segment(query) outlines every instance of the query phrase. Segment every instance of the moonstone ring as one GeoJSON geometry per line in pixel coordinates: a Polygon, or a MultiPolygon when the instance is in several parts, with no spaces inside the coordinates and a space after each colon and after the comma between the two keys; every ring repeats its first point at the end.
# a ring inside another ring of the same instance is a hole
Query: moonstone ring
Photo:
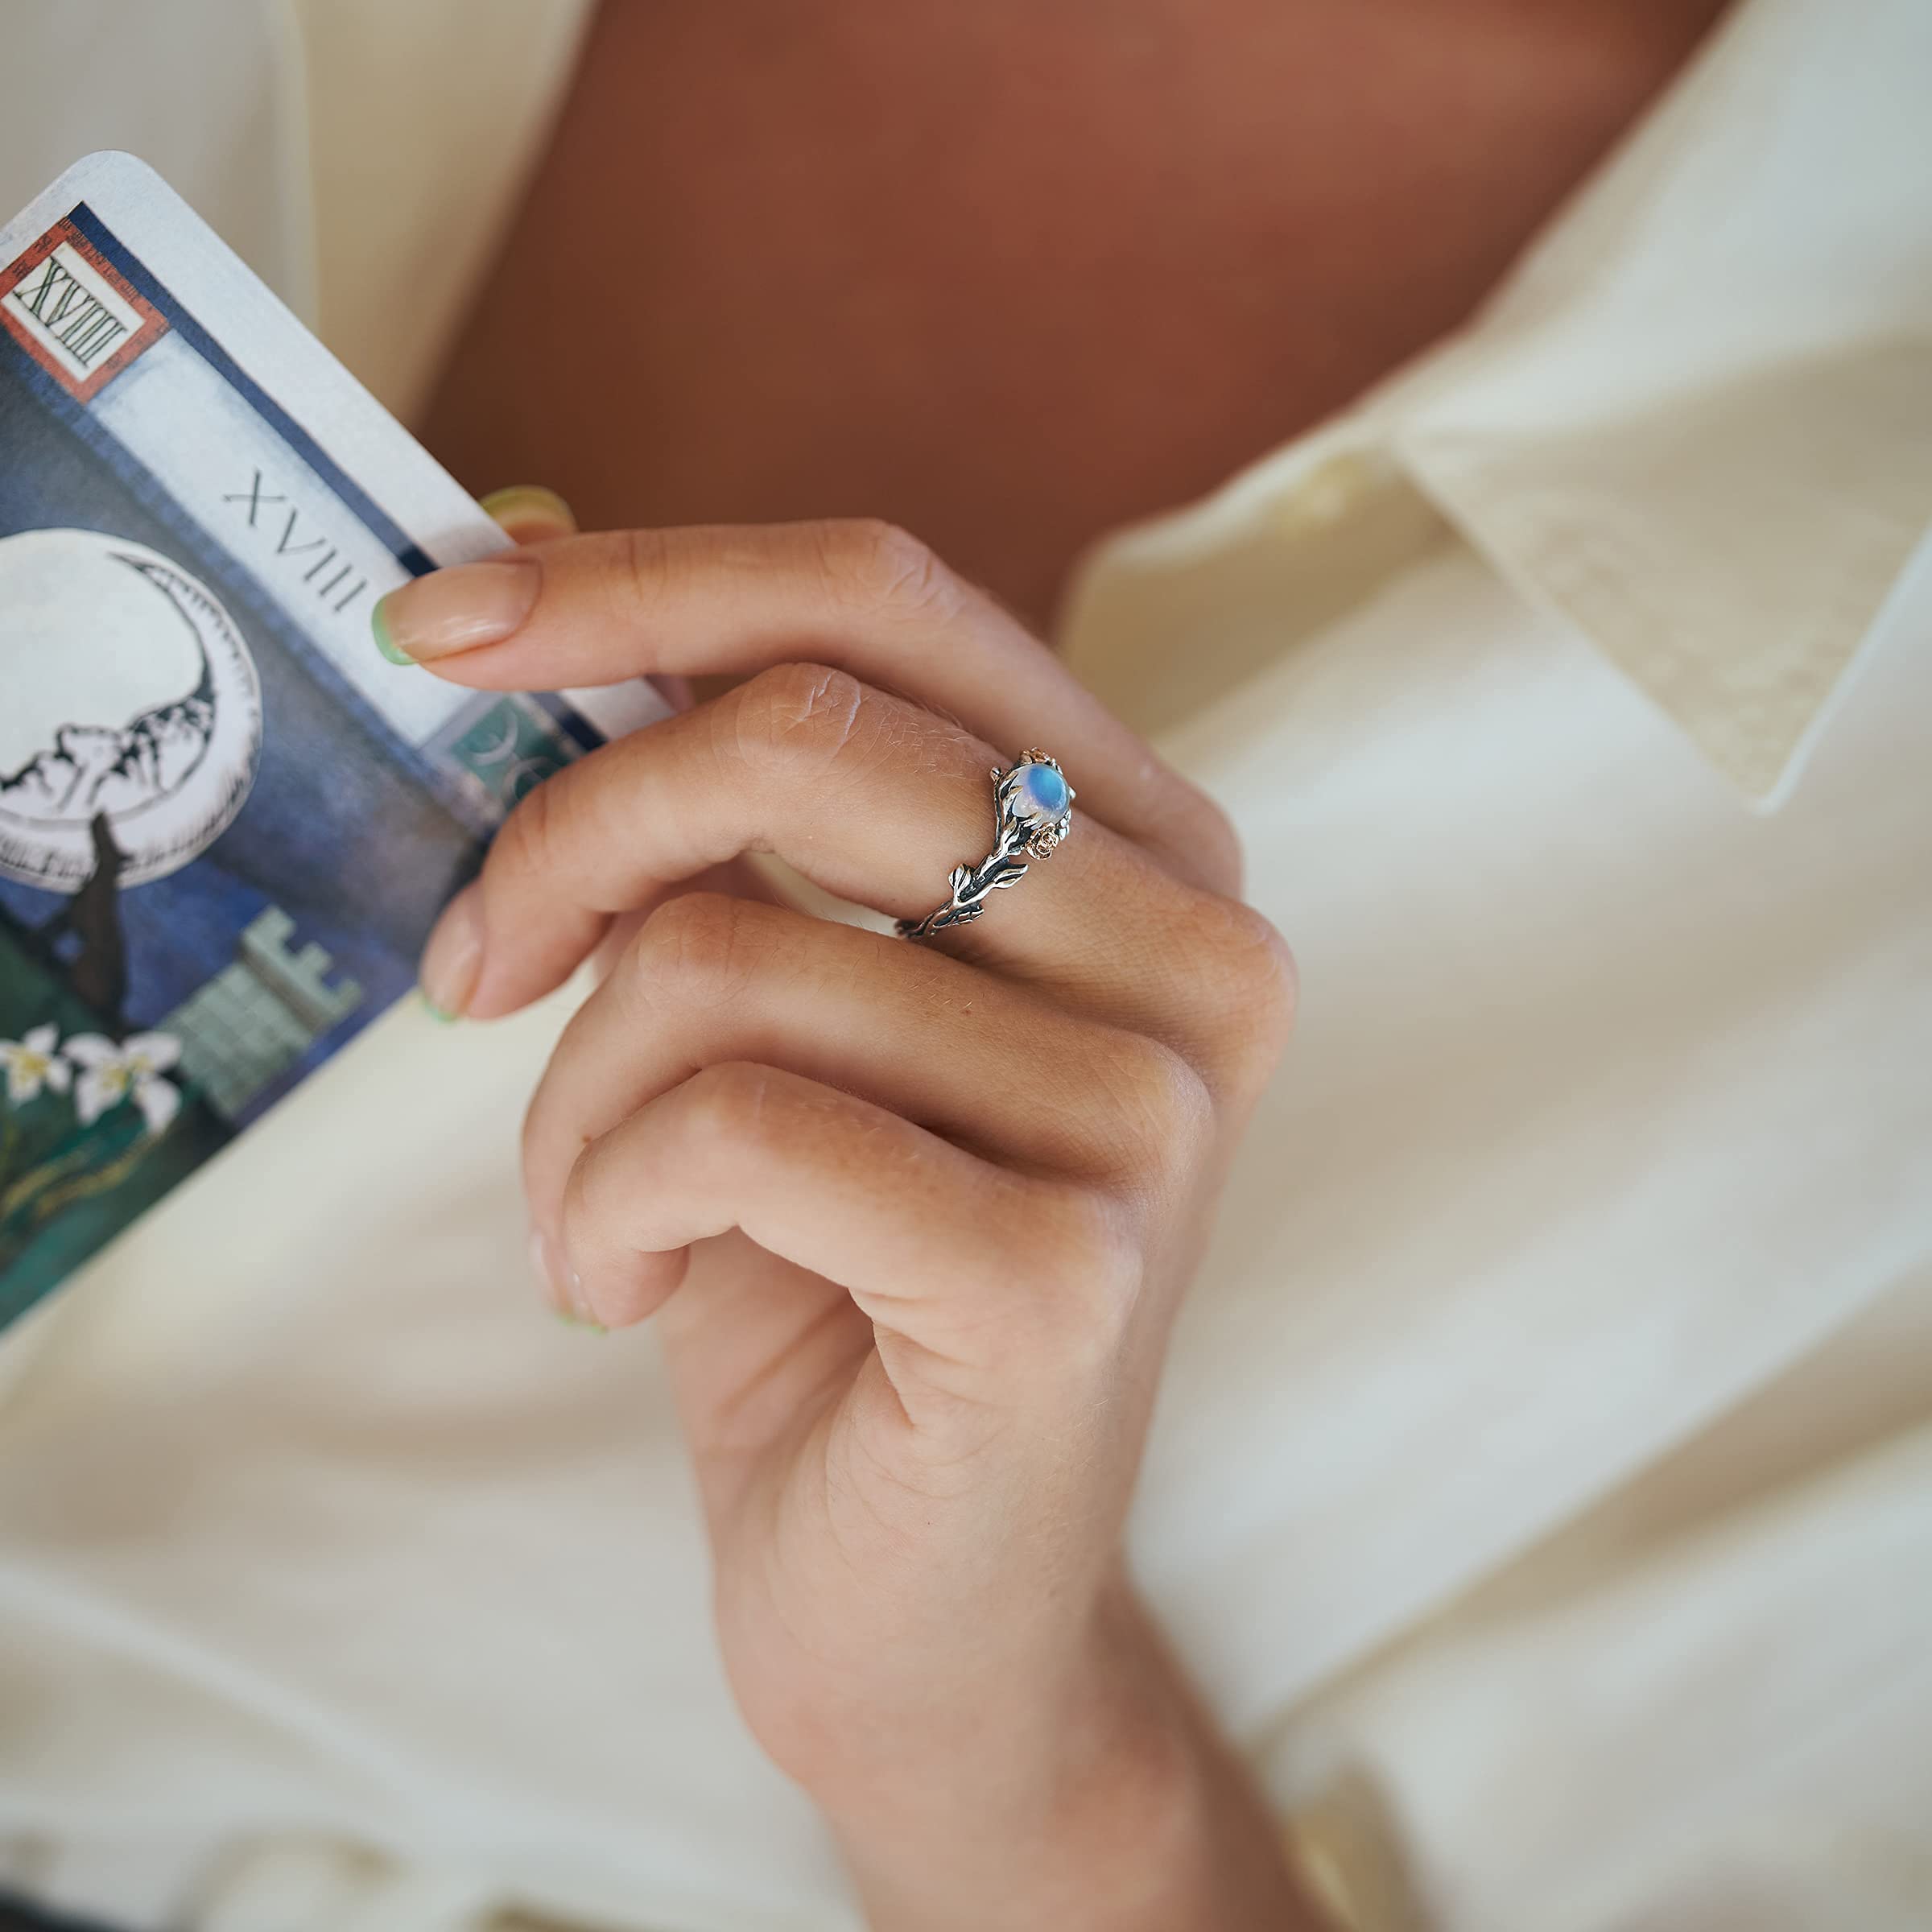
{"type": "Polygon", "coordinates": [[[1071,826],[1071,805],[1075,795],[1056,759],[1033,749],[1008,769],[993,768],[997,836],[992,852],[979,866],[957,865],[950,875],[951,896],[947,902],[919,920],[898,920],[895,929],[902,938],[927,938],[946,928],[966,925],[979,917],[989,893],[1015,884],[1026,872],[1028,858],[1045,860],[1067,836],[1071,826]]]}

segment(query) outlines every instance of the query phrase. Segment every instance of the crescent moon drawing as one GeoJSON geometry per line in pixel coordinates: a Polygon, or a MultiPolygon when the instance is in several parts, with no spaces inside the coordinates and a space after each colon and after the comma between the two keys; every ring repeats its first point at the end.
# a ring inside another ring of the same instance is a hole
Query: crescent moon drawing
{"type": "Polygon", "coordinates": [[[86,881],[97,861],[89,826],[104,813],[125,860],[118,880],[123,889],[163,877],[199,856],[235,818],[254,782],[263,733],[259,676],[239,629],[208,589],[171,559],[138,543],[88,530],[37,530],[0,539],[0,687],[7,700],[0,722],[0,876],[51,891],[74,892],[86,881]]]}

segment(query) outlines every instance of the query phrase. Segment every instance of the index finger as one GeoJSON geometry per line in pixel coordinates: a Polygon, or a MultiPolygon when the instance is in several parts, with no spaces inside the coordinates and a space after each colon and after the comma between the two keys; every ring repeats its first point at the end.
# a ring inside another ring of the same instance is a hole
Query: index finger
{"type": "Polygon", "coordinates": [[[920,704],[997,745],[1041,745],[1080,769],[1084,808],[1154,852],[1182,876],[1228,891],[1237,882],[1235,840],[1219,809],[1086,691],[1058,659],[987,596],[959,578],[918,541],[886,523],[855,521],[609,533],[563,539],[420,577],[381,601],[376,621],[385,645],[456,683],[485,689],[547,688],[611,683],[639,675],[748,674],[800,658],[828,664],[920,704]]]}

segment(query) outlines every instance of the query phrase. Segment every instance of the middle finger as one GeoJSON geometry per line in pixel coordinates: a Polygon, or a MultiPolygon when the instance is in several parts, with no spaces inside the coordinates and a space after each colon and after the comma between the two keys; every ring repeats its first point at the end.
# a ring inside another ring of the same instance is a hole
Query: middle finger
{"type": "MultiPolygon", "coordinates": [[[[654,905],[684,881],[745,851],[773,852],[825,890],[896,917],[919,917],[944,900],[951,869],[982,861],[995,838],[991,769],[1013,758],[919,707],[824,667],[794,663],[764,672],[722,697],[601,749],[532,791],[501,831],[479,878],[449,909],[435,942],[474,960],[461,1009],[479,1018],[513,1011],[559,985],[598,942],[613,915],[654,905]]],[[[1187,976],[1174,943],[1194,912],[1212,919],[1213,896],[1177,881],[1130,842],[1083,815],[1051,862],[1034,861],[1016,889],[989,898],[982,919],[945,935],[947,949],[1079,997],[1104,1018],[1133,1025],[1170,1010],[1187,976]]]]}

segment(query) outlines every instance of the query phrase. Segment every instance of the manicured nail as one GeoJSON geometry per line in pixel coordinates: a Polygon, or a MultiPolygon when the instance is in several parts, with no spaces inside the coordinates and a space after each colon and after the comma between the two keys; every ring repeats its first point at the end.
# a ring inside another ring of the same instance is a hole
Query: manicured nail
{"type": "Polygon", "coordinates": [[[481,499],[481,507],[510,535],[521,542],[538,541],[547,537],[575,534],[579,526],[572,507],[555,492],[539,485],[515,485],[492,492],[481,499]]]}
{"type": "Polygon", "coordinates": [[[529,1232],[528,1242],[531,1268],[546,1300],[555,1312],[575,1319],[575,1313],[568,1294],[555,1246],[543,1229],[533,1225],[529,1232]]]}
{"type": "Polygon", "coordinates": [[[376,605],[371,621],[378,647],[390,661],[403,664],[424,662],[496,643],[512,635],[528,617],[541,586],[541,565],[533,555],[512,552],[497,558],[444,568],[415,580],[385,596],[376,605]]]}
{"type": "Polygon", "coordinates": [[[529,1239],[531,1265],[546,1300],[555,1314],[566,1323],[601,1334],[607,1331],[595,1318],[584,1296],[580,1279],[553,1241],[541,1228],[532,1226],[529,1239]]]}
{"type": "Polygon", "coordinates": [[[384,600],[378,600],[372,613],[372,630],[378,650],[384,658],[392,663],[405,667],[412,666],[415,661],[398,648],[391,637],[383,609],[384,600]]]}
{"type": "Polygon", "coordinates": [[[439,919],[425,947],[419,968],[419,989],[425,1003],[436,1019],[448,1023],[463,1017],[475,992],[482,963],[482,929],[480,886],[473,881],[452,899],[439,919]]]}

